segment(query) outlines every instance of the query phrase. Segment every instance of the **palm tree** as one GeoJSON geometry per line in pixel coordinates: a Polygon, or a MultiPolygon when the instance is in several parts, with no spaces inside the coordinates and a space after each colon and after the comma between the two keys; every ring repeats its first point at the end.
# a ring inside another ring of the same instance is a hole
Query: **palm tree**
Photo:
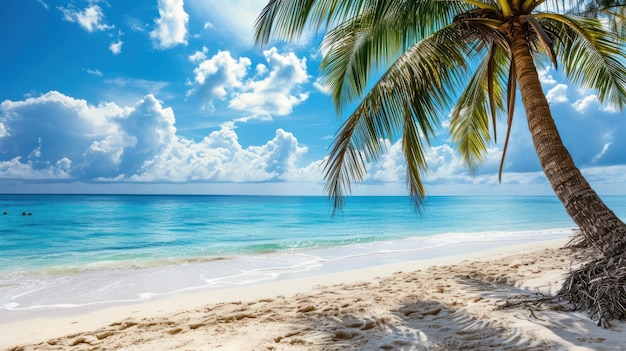
{"type": "Polygon", "coordinates": [[[617,32],[623,39],[626,34],[626,8],[624,0],[595,0],[593,1],[583,2],[583,6],[582,10],[578,5],[576,9],[580,15],[591,17],[607,17],[610,21],[610,29],[617,32]]]}
{"type": "MultiPolygon", "coordinates": [[[[424,147],[434,136],[444,117],[451,112],[450,134],[471,172],[481,164],[489,144],[496,136],[496,118],[504,114],[508,128],[505,138],[502,163],[506,154],[517,92],[521,97],[534,145],[542,167],[556,194],[581,231],[572,246],[589,250],[593,253],[583,271],[571,273],[560,294],[581,308],[590,310],[603,323],[612,318],[626,318],[626,292],[619,285],[608,295],[622,294],[617,304],[609,301],[614,297],[578,298],[586,295],[597,296],[590,290],[599,288],[581,282],[598,282],[599,266],[626,252],[626,226],[604,203],[584,178],[561,141],[539,79],[536,63],[560,66],[569,79],[582,87],[597,89],[599,100],[623,109],[626,104],[626,56],[623,51],[624,37],[605,25],[618,23],[616,14],[623,13],[624,6],[612,0],[587,1],[569,0],[270,0],[258,18],[255,27],[257,44],[266,45],[273,39],[293,40],[309,29],[325,33],[320,47],[324,55],[321,65],[322,80],[331,91],[338,112],[358,98],[362,100],[340,129],[332,146],[325,170],[326,188],[337,209],[343,205],[343,196],[349,192],[351,183],[364,179],[367,164],[378,159],[385,150],[385,140],[401,139],[407,167],[407,187],[418,208],[425,194],[422,178],[427,169],[424,147]],[[601,9],[610,9],[609,17],[603,17],[601,9]],[[380,78],[372,83],[372,77],[381,74],[380,78]]],[[[626,259],[614,267],[620,272],[626,271],[626,259]]]]}

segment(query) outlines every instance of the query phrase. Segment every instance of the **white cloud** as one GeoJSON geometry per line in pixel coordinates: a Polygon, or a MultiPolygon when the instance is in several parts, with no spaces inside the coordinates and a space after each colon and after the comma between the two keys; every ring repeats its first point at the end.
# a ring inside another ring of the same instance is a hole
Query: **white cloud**
{"type": "Polygon", "coordinates": [[[549,66],[548,68],[544,69],[538,70],[539,77],[542,84],[547,85],[553,85],[557,83],[557,81],[549,73],[551,69],[549,66]]]}
{"type": "Polygon", "coordinates": [[[263,52],[269,66],[270,72],[263,80],[251,80],[246,83],[239,92],[236,92],[229,105],[232,109],[247,111],[254,113],[284,115],[291,113],[294,106],[298,105],[305,101],[308,97],[308,93],[298,93],[300,86],[308,81],[309,77],[306,70],[306,58],[298,59],[295,54],[291,53],[284,55],[279,54],[276,48],[272,48],[263,52]]]}
{"type": "Polygon", "coordinates": [[[595,163],[602,159],[602,158],[608,151],[612,143],[609,143],[605,144],[600,152],[592,158],[592,162],[595,163]]]}
{"type": "Polygon", "coordinates": [[[89,32],[109,30],[115,27],[112,25],[108,25],[104,23],[104,14],[100,6],[92,4],[81,11],[72,5],[68,5],[68,7],[59,6],[58,8],[63,14],[66,21],[77,23],[82,27],[89,32]]]}
{"type": "Polygon", "coordinates": [[[319,180],[321,176],[319,172],[312,177],[308,172],[298,168],[297,163],[301,156],[307,152],[306,148],[299,145],[296,138],[292,134],[280,129],[276,130],[275,137],[263,145],[243,148],[238,141],[238,137],[231,123],[224,123],[219,130],[215,131],[197,143],[186,139],[180,139],[176,142],[167,144],[164,150],[145,162],[139,171],[126,180],[146,182],[163,181],[183,182],[188,181],[233,182],[259,182],[308,179],[315,178],[319,180]]]}
{"type": "Polygon", "coordinates": [[[100,70],[96,69],[86,69],[86,72],[92,75],[102,77],[103,75],[103,74],[100,70]]]}
{"type": "Polygon", "coordinates": [[[0,178],[35,179],[69,179],[90,182],[98,181],[145,182],[185,182],[192,181],[215,182],[301,181],[321,178],[321,170],[310,165],[301,168],[298,164],[307,152],[307,148],[300,145],[294,135],[282,129],[277,129],[273,138],[262,144],[244,147],[239,143],[234,122],[228,122],[198,142],[178,136],[174,111],[166,107],[152,95],[148,95],[130,107],[122,107],[110,102],[94,106],[82,100],[72,98],[57,92],[50,92],[39,97],[18,101],[5,101],[0,104],[0,125],[7,128],[0,139],[0,147],[3,151],[0,160],[0,178]]]}
{"type": "Polygon", "coordinates": [[[547,92],[546,97],[549,103],[559,103],[568,102],[568,99],[566,94],[567,92],[568,86],[564,84],[557,84],[556,86],[551,89],[547,92]]]}
{"type": "Polygon", "coordinates": [[[207,59],[208,48],[205,46],[204,46],[201,51],[197,51],[188,57],[190,62],[196,63],[199,62],[203,61],[207,59]]]}
{"type": "Polygon", "coordinates": [[[213,105],[213,100],[218,99],[225,99],[230,91],[236,88],[244,86],[242,80],[246,75],[251,63],[250,59],[244,57],[237,60],[232,57],[228,51],[220,51],[209,59],[202,61],[194,71],[195,75],[192,89],[188,91],[188,96],[197,95],[201,98],[207,101],[209,105],[213,105]]]}
{"type": "Polygon", "coordinates": [[[168,49],[180,44],[187,45],[187,24],[189,19],[189,15],[185,11],[183,7],[183,0],[158,0],[159,14],[159,18],[155,19],[155,28],[150,34],[154,47],[160,49],[168,49]]]}
{"type": "Polygon", "coordinates": [[[574,102],[572,106],[579,112],[583,113],[584,112],[589,109],[593,108],[597,108],[599,107],[599,103],[598,99],[596,95],[590,95],[585,97],[574,102]]]}
{"type": "MultiPolygon", "coordinates": [[[[428,193],[451,195],[474,194],[484,194],[485,190],[490,194],[504,194],[508,193],[523,194],[550,194],[550,187],[542,171],[532,172],[504,172],[501,184],[498,180],[498,171],[501,154],[501,150],[495,147],[488,149],[481,171],[474,175],[470,174],[462,159],[450,145],[443,144],[436,146],[428,146],[424,151],[428,168],[422,179],[428,193]]],[[[392,144],[385,140],[387,152],[382,155],[378,162],[367,164],[368,173],[364,177],[363,183],[355,184],[354,193],[363,194],[392,194],[405,195],[407,190],[405,186],[406,168],[405,156],[402,151],[402,139],[392,144]]]]}
{"type": "MultiPolygon", "coordinates": [[[[111,102],[95,105],[53,91],[43,95],[19,101],[3,101],[0,107],[0,179],[68,180],[91,183],[100,181],[122,183],[179,182],[247,184],[256,183],[300,183],[318,189],[322,180],[323,160],[304,161],[308,151],[292,133],[280,128],[264,142],[244,147],[239,140],[235,124],[246,122],[251,119],[270,120],[268,115],[254,115],[223,123],[220,128],[198,141],[182,137],[177,133],[175,112],[150,94],[126,107],[111,102]]],[[[504,194],[511,189],[543,189],[550,192],[542,171],[519,172],[505,171],[502,186],[498,182],[497,171],[502,151],[494,146],[487,151],[481,171],[475,176],[470,175],[460,157],[449,144],[428,146],[424,151],[430,169],[423,178],[428,190],[437,193],[479,192],[486,189],[504,194]]],[[[405,194],[406,165],[400,140],[392,144],[386,141],[387,152],[380,157],[379,161],[368,165],[369,171],[356,193],[379,193],[392,190],[394,194],[405,194]]],[[[583,172],[594,182],[608,188],[625,177],[624,165],[604,167],[582,168],[583,172]]],[[[603,141],[604,148],[594,154],[604,165],[622,148],[612,141],[608,128],[603,141]]],[[[510,159],[513,164],[520,160],[510,159]]]]}
{"type": "Polygon", "coordinates": [[[572,105],[578,112],[583,113],[587,111],[592,110],[602,111],[610,113],[615,113],[617,112],[616,108],[610,105],[602,105],[599,101],[597,95],[593,94],[584,97],[576,101],[572,105]]]}
{"type": "Polygon", "coordinates": [[[402,152],[402,142],[397,142],[391,146],[387,140],[386,143],[387,152],[381,156],[379,162],[370,165],[367,176],[365,177],[364,181],[385,182],[404,182],[406,171],[406,164],[404,156],[402,152]]]}
{"type": "Polygon", "coordinates": [[[7,161],[0,161],[0,179],[22,179],[39,180],[54,179],[58,180],[71,179],[71,177],[68,173],[71,163],[70,159],[64,158],[58,160],[55,164],[44,167],[35,167],[32,161],[21,162],[21,157],[16,157],[7,161]]]}
{"type": "Polygon", "coordinates": [[[214,28],[214,25],[210,22],[206,21],[203,27],[206,30],[213,28],[214,28]]]}
{"type": "Polygon", "coordinates": [[[117,40],[119,41],[110,44],[109,49],[114,55],[118,55],[121,53],[122,49],[123,41],[121,40],[117,40]]]}
{"type": "Polygon", "coordinates": [[[0,177],[14,176],[13,168],[17,167],[20,172],[31,169],[31,176],[23,176],[27,178],[58,177],[67,178],[71,171],[78,173],[87,172],[89,167],[84,163],[85,157],[84,153],[92,142],[117,134],[119,129],[111,120],[125,113],[125,109],[109,103],[96,106],[89,105],[83,100],[74,99],[54,91],[37,97],[15,102],[6,100],[0,104],[0,115],[9,135],[0,140],[5,166],[12,165],[11,169],[7,169],[0,173],[0,177]],[[20,168],[16,163],[21,163],[20,160],[26,160],[20,168]],[[72,170],[68,168],[73,164],[72,170]]]}
{"type": "MultiPolygon", "coordinates": [[[[612,165],[614,166],[593,167],[589,167],[581,169],[581,171],[586,178],[590,183],[597,184],[600,186],[610,184],[608,185],[613,185],[615,190],[619,187],[623,187],[626,182],[626,165],[612,165]]],[[[609,194],[615,193],[615,191],[610,191],[609,194]]]]}
{"type": "MultiPolygon", "coordinates": [[[[251,64],[251,60],[245,57],[234,59],[228,51],[221,51],[209,59],[202,60],[194,70],[195,75],[194,81],[187,84],[193,87],[188,91],[187,96],[197,96],[204,100],[207,106],[213,107],[215,100],[228,100],[228,106],[233,109],[255,114],[284,115],[291,113],[294,106],[303,103],[308,97],[308,93],[301,92],[301,87],[309,78],[306,69],[306,59],[296,57],[294,53],[280,54],[276,48],[272,48],[263,52],[268,65],[258,64],[255,69],[253,77],[247,79],[251,64]]],[[[188,58],[193,61],[198,61],[205,55],[207,50],[195,53],[188,58]]]]}
{"type": "Polygon", "coordinates": [[[49,5],[45,2],[42,0],[36,0],[47,10],[49,9],[49,5]]]}
{"type": "Polygon", "coordinates": [[[322,79],[319,77],[318,77],[313,84],[313,85],[316,89],[324,94],[329,95],[333,94],[332,93],[332,90],[328,85],[322,84],[322,79]]]}

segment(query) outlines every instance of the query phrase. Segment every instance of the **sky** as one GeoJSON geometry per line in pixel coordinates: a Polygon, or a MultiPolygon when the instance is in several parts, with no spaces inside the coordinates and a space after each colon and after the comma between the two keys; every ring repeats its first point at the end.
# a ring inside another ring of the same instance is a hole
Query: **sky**
{"type": "MultiPolygon", "coordinates": [[[[351,111],[336,113],[331,99],[318,82],[321,55],[315,35],[307,35],[295,43],[273,43],[263,48],[253,45],[253,23],[268,0],[4,0],[0,2],[0,176],[0,193],[112,193],[324,195],[323,166],[335,133],[351,111]]],[[[578,89],[550,66],[541,70],[542,83],[563,141],[592,186],[601,194],[626,194],[626,114],[611,107],[599,104],[595,92],[578,89]]],[[[425,178],[428,195],[548,195],[553,193],[542,172],[528,132],[522,106],[517,108],[501,184],[497,181],[503,139],[491,145],[483,166],[473,176],[463,164],[449,139],[445,121],[426,152],[430,171],[425,178]]],[[[377,162],[369,165],[368,176],[353,189],[355,195],[406,195],[405,168],[399,140],[389,140],[387,153],[377,162]]],[[[499,136],[505,135],[504,122],[498,122],[499,136]]]]}

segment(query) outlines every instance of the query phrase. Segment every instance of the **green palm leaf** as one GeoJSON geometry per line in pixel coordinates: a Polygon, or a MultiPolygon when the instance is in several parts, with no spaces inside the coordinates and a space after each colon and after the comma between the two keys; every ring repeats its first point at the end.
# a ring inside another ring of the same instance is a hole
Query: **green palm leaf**
{"type": "Polygon", "coordinates": [[[325,168],[326,189],[330,196],[334,198],[336,208],[341,208],[343,204],[343,196],[350,191],[351,181],[361,181],[366,171],[367,162],[376,161],[384,150],[384,139],[393,140],[402,132],[403,138],[403,149],[407,163],[407,181],[410,193],[418,208],[425,193],[421,177],[427,166],[423,148],[424,141],[433,136],[446,110],[451,105],[452,97],[447,93],[465,75],[467,46],[466,39],[456,25],[451,25],[424,39],[407,50],[388,70],[368,93],[340,130],[335,140],[325,168]]]}
{"type": "Polygon", "coordinates": [[[597,90],[599,102],[608,102],[622,109],[626,104],[626,56],[623,50],[623,41],[614,33],[607,30],[598,20],[585,18],[578,18],[555,14],[541,14],[536,17],[544,20],[544,25],[560,39],[555,41],[555,51],[563,65],[564,71],[570,79],[584,88],[591,88],[597,90]]]}
{"type": "Polygon", "coordinates": [[[262,45],[266,44],[273,38],[283,40],[292,40],[300,36],[306,27],[310,27],[315,30],[326,29],[331,29],[342,23],[366,14],[370,15],[373,23],[378,23],[389,16],[396,18],[396,24],[402,26],[403,22],[417,24],[422,30],[416,33],[422,37],[428,27],[432,30],[449,24],[449,15],[459,10],[468,8],[466,1],[460,0],[349,0],[270,0],[263,10],[255,23],[255,42],[262,45]],[[421,20],[428,17],[427,21],[421,20]]]}
{"type": "Polygon", "coordinates": [[[492,114],[492,122],[498,112],[504,111],[504,87],[506,83],[506,71],[510,61],[504,51],[493,45],[489,50],[485,50],[485,55],[451,113],[450,133],[470,171],[474,172],[483,160],[483,156],[491,139],[489,128],[489,115],[492,114]]]}
{"type": "Polygon", "coordinates": [[[322,72],[322,83],[332,90],[335,105],[338,110],[344,105],[361,97],[368,86],[368,80],[373,71],[387,66],[396,59],[409,47],[423,37],[439,27],[451,22],[456,12],[467,9],[463,2],[447,1],[387,1],[378,2],[384,4],[368,10],[359,16],[349,20],[327,33],[322,44],[322,52],[326,53],[320,67],[322,72]],[[420,20],[424,13],[439,20],[433,22],[420,20]]]}

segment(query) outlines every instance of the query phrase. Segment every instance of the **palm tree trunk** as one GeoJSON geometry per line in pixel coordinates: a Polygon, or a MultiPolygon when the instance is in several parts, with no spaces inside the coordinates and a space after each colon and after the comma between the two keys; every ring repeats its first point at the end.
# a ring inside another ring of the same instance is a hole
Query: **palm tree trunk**
{"type": "Polygon", "coordinates": [[[564,206],[567,212],[581,230],[582,236],[575,238],[577,246],[592,247],[596,249],[605,256],[610,256],[623,251],[626,246],[626,226],[604,203],[588,183],[574,163],[571,156],[563,144],[551,114],[548,103],[541,86],[536,67],[531,56],[525,28],[526,23],[514,23],[511,27],[510,36],[513,61],[516,69],[518,83],[527,117],[528,124],[535,148],[544,172],[554,191],[564,206]]]}
{"type": "Polygon", "coordinates": [[[591,253],[600,255],[588,256],[588,260],[584,265],[568,274],[555,298],[570,302],[574,309],[588,311],[593,319],[597,320],[599,325],[608,327],[611,319],[626,319],[626,240],[626,225],[609,209],[592,189],[574,163],[569,153],[564,146],[552,118],[547,100],[542,90],[539,79],[529,48],[527,37],[527,24],[520,21],[511,25],[509,33],[513,61],[515,66],[520,91],[534,145],[545,175],[568,213],[580,229],[582,234],[577,243],[579,247],[592,248],[591,253]]]}

